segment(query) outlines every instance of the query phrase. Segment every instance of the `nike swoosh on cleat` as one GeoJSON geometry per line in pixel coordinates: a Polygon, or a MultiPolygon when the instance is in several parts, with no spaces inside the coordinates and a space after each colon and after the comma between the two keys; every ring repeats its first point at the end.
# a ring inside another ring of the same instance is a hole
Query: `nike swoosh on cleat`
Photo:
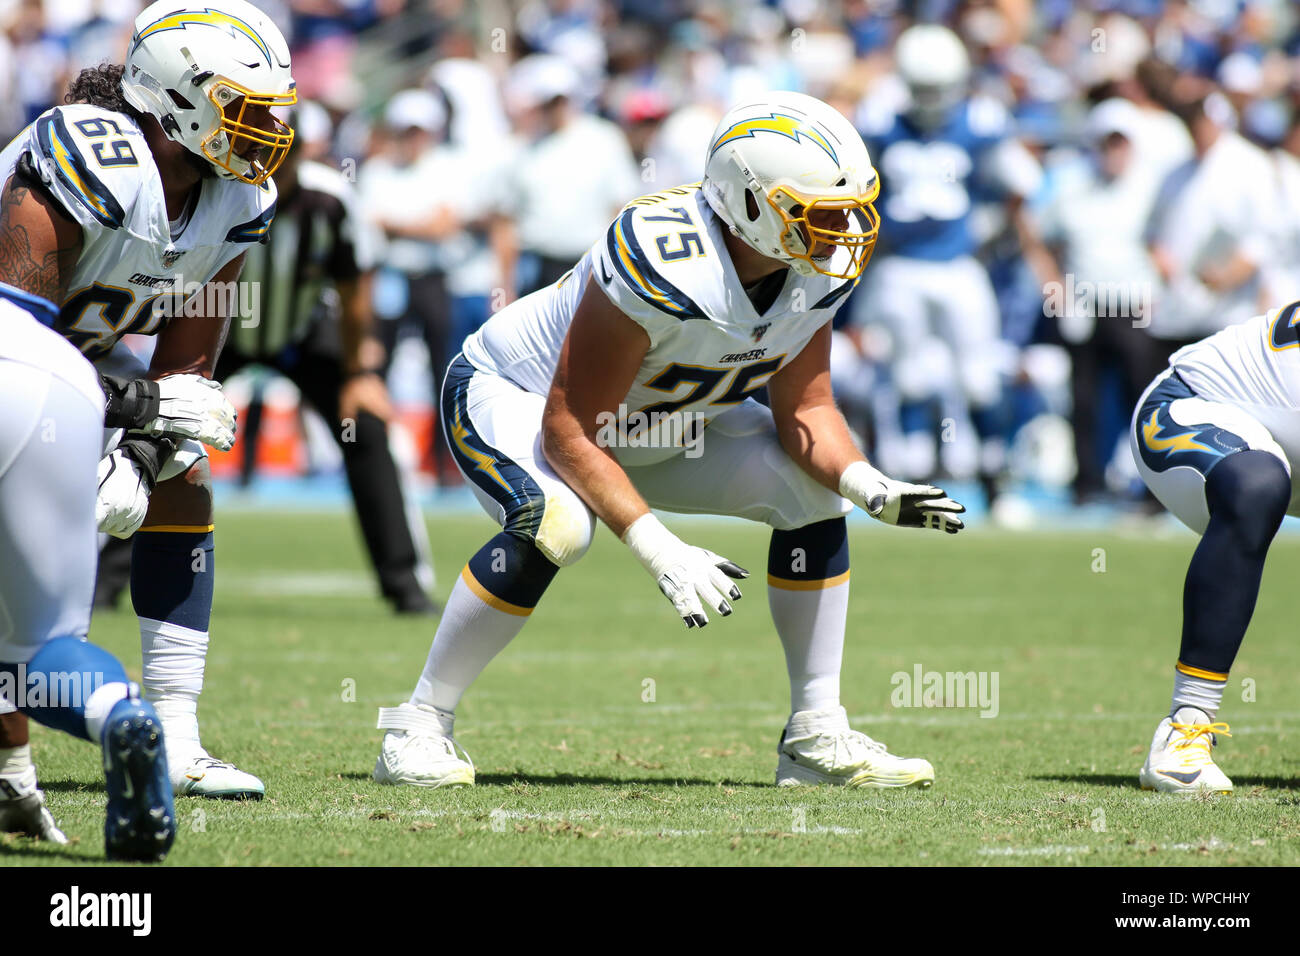
{"type": "Polygon", "coordinates": [[[1183,784],[1191,784],[1200,776],[1202,771],[1198,770],[1194,772],[1160,771],[1156,771],[1163,776],[1171,778],[1183,784]]]}

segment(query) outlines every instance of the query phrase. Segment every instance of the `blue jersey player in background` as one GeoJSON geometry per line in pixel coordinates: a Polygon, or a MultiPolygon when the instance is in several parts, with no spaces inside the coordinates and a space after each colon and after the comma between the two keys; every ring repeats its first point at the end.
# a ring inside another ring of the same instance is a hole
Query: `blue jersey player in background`
{"type": "Polygon", "coordinates": [[[881,456],[891,468],[915,480],[933,476],[940,464],[956,474],[978,473],[991,499],[1003,464],[1002,381],[1015,359],[1012,350],[1002,343],[999,308],[987,270],[974,256],[988,230],[980,228],[981,199],[1006,198],[1012,211],[1038,188],[1042,171],[1033,156],[1011,136],[1008,113],[997,101],[968,94],[969,58],[958,36],[942,25],[918,25],[903,32],[895,48],[899,84],[893,96],[888,87],[866,102],[858,122],[880,170],[882,185],[880,248],[855,300],[854,322],[877,324],[890,341],[889,361],[902,434],[882,434],[881,456]],[[935,438],[938,417],[955,427],[943,428],[944,460],[938,461],[935,438]],[[966,440],[965,422],[972,424],[977,442],[966,440]]]}

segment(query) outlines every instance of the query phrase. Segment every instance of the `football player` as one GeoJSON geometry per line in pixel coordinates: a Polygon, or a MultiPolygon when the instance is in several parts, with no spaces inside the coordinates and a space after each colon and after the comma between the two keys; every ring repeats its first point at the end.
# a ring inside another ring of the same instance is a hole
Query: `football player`
{"type": "Polygon", "coordinates": [[[137,16],[124,67],[103,66],[80,74],[63,105],[45,112],[0,153],[10,219],[3,238],[14,250],[1,282],[59,305],[53,327],[87,356],[105,377],[108,428],[96,509],[100,530],[123,537],[135,533],[131,594],[140,625],[144,690],[166,729],[167,762],[176,792],[215,797],[261,797],[261,780],[207,754],[200,742],[196,711],[203,680],[213,588],[213,513],[204,442],[227,449],[233,441],[234,412],[211,379],[246,247],[266,236],[277,197],[270,177],[292,142],[292,131],[271,112],[296,101],[286,42],[269,17],[244,0],[162,0],[137,16]],[[157,335],[157,347],[147,370],[116,342],[126,332],[157,335]]]}
{"type": "MultiPolygon", "coordinates": [[[[0,749],[0,831],[20,831],[54,843],[68,843],[44,804],[27,740],[26,716],[101,746],[108,796],[105,842],[109,859],[155,861],[164,858],[175,836],[175,816],[159,718],[115,657],[86,641],[95,571],[95,476],[103,441],[104,397],[96,371],[65,339],[49,329],[58,311],[53,303],[4,283],[0,288],[0,452],[0,710],[4,723],[0,749]]],[[[23,259],[19,237],[34,221],[23,207],[25,186],[9,184],[0,213],[0,273],[9,279],[23,259]]]]}
{"type": "Polygon", "coordinates": [[[1002,376],[1001,315],[987,270],[973,255],[980,243],[974,219],[977,196],[991,188],[1006,198],[1012,211],[1038,188],[1041,172],[1034,157],[1010,136],[1008,113],[997,100],[968,93],[970,66],[966,50],[956,33],[938,24],[921,24],[903,31],[896,45],[897,72],[906,88],[901,109],[869,100],[862,118],[863,133],[877,160],[885,192],[880,208],[885,247],[854,305],[856,322],[880,324],[892,340],[891,368],[898,397],[904,468],[916,479],[936,470],[934,402],[949,396],[949,369],[956,371],[955,401],[965,404],[980,442],[979,477],[990,499],[996,492],[996,479],[1003,467],[1002,376]]]}
{"type": "Polygon", "coordinates": [[[1267,551],[1284,515],[1300,513],[1291,466],[1300,454],[1300,301],[1228,328],[1172,354],[1169,367],[1146,389],[1135,410],[1130,433],[1131,447],[1144,482],[1170,511],[1202,537],[1191,559],[1184,587],[1182,633],[1169,715],[1160,720],[1139,777],[1141,787],[1166,792],[1232,792],[1232,782],[1213,761],[1212,750],[1220,736],[1229,736],[1229,726],[1217,720],[1228,676],[1254,610],[1267,551]]]}
{"type": "Polygon", "coordinates": [[[683,542],[649,510],[741,516],[771,526],[767,595],[790,675],[792,713],[779,745],[777,784],[825,783],[862,787],[929,786],[935,774],[926,759],[900,758],[849,726],[838,687],[850,583],[845,515],[856,505],[885,523],[957,532],[963,508],[937,488],[896,482],[875,469],[856,448],[831,396],[828,368],[831,318],[860,276],[876,240],[878,179],[862,139],[839,113],[816,99],[797,93],[775,93],[727,112],[710,141],[704,181],[632,201],[567,276],[499,312],[468,340],[446,375],[441,413],[455,458],[481,503],[503,528],[468,561],[452,591],[421,677],[408,702],[380,711],[378,727],[386,731],[374,774],[379,782],[433,787],[472,784],[475,771],[453,739],[455,706],[482,669],[520,631],[558,571],[584,556],[599,518],[624,542],[689,628],[732,613],[746,571],[711,551],[683,542]],[[753,399],[766,386],[771,410],[753,399]]]}

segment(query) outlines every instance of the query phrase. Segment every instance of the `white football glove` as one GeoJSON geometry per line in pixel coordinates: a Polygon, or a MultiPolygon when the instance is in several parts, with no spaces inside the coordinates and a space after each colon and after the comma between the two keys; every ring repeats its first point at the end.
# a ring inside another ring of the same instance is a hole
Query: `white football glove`
{"type": "Polygon", "coordinates": [[[235,440],[236,410],[226,398],[219,383],[197,374],[188,373],[165,376],[157,381],[160,397],[158,416],[138,430],[152,436],[169,435],[194,439],[222,451],[229,451],[235,440]]]}
{"type": "Polygon", "coordinates": [[[622,539],[656,580],[662,593],[670,600],[688,628],[703,627],[709,622],[702,605],[707,605],[725,617],[733,612],[728,600],[741,599],[741,592],[730,579],[742,579],[748,577],[748,572],[726,559],[706,549],[690,546],[674,535],[654,515],[646,514],[633,523],[625,532],[622,539]]]}
{"type": "Polygon", "coordinates": [[[128,538],[140,527],[148,511],[150,489],[136,462],[119,448],[100,460],[98,471],[99,482],[96,503],[96,519],[99,531],[121,538],[128,538]]]}
{"type": "Polygon", "coordinates": [[[839,488],[840,494],[862,508],[874,518],[890,525],[933,529],[955,534],[965,526],[957,515],[965,511],[964,506],[947,496],[943,490],[934,486],[912,484],[891,479],[864,461],[858,461],[846,468],[840,479],[839,488]]]}

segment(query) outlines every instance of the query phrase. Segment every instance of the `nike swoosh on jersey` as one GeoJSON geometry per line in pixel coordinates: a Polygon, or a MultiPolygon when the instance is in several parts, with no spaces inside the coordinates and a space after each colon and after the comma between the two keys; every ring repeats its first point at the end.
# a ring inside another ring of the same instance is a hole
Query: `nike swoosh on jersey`
{"type": "Polygon", "coordinates": [[[613,281],[613,276],[607,271],[603,259],[599,264],[600,274],[601,280],[603,284],[608,285],[613,281]]]}

